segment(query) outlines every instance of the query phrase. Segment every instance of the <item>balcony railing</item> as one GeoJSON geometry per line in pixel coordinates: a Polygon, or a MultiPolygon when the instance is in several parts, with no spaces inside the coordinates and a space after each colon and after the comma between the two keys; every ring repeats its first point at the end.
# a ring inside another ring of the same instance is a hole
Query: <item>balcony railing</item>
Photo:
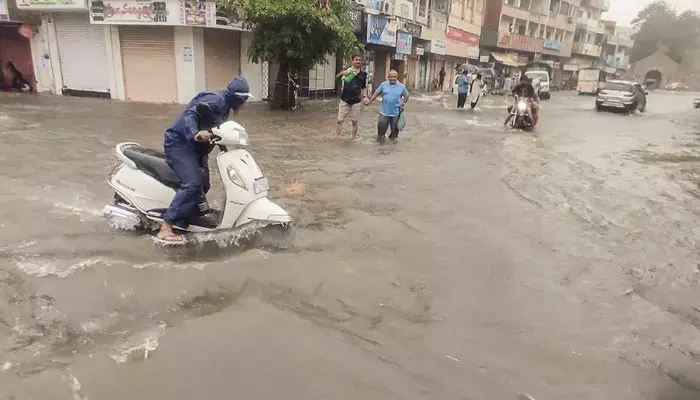
{"type": "Polygon", "coordinates": [[[578,17],[576,24],[578,28],[584,29],[589,31],[595,33],[603,34],[605,31],[605,27],[602,21],[592,19],[585,17],[578,17]]]}
{"type": "Polygon", "coordinates": [[[536,38],[524,35],[512,34],[506,31],[501,31],[499,34],[498,47],[502,48],[522,51],[527,52],[536,52],[541,53],[544,45],[544,39],[540,38],[536,38]]]}
{"type": "Polygon", "coordinates": [[[600,57],[602,52],[602,46],[589,43],[574,42],[572,49],[572,53],[577,54],[596,57],[600,57]]]}
{"type": "Polygon", "coordinates": [[[556,28],[565,30],[574,31],[575,29],[576,18],[572,16],[568,16],[560,14],[556,12],[549,12],[549,18],[548,25],[556,28]]]}
{"type": "Polygon", "coordinates": [[[581,2],[581,6],[588,6],[599,9],[603,11],[609,11],[611,2],[610,0],[582,0],[581,2]]]}
{"type": "Polygon", "coordinates": [[[629,48],[634,47],[634,42],[632,39],[624,37],[616,36],[609,36],[607,42],[609,44],[614,46],[627,47],[629,48]]]}

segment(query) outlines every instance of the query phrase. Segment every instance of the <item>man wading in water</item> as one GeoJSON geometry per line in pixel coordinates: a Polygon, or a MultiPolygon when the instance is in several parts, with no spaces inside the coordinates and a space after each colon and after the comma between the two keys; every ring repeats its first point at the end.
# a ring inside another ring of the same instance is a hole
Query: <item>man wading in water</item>
{"type": "Polygon", "coordinates": [[[341,138],[342,132],[342,126],[346,118],[350,118],[352,125],[352,138],[356,139],[358,128],[358,119],[362,106],[361,102],[366,98],[366,85],[367,73],[361,70],[362,62],[362,56],[358,54],[352,56],[352,65],[335,76],[337,79],[342,77],[343,86],[340,98],[338,109],[336,131],[336,136],[341,138]]]}
{"type": "Polygon", "coordinates": [[[399,129],[397,124],[401,113],[403,112],[405,104],[409,98],[409,94],[404,85],[398,81],[398,72],[395,70],[391,70],[388,75],[388,80],[380,84],[371,99],[365,99],[365,104],[368,106],[380,96],[382,96],[382,101],[380,114],[378,120],[378,133],[377,140],[382,143],[385,139],[386,132],[389,128],[391,132],[389,137],[391,141],[396,141],[399,133],[399,129]]]}

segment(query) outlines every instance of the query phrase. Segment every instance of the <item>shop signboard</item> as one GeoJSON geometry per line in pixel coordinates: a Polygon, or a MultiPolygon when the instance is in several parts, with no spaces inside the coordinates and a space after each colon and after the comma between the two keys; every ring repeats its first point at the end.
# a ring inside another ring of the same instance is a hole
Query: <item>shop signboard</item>
{"type": "Polygon", "coordinates": [[[416,55],[419,56],[423,56],[425,52],[424,48],[422,46],[418,45],[417,44],[416,51],[416,55]]]}
{"type": "MultiPolygon", "coordinates": [[[[73,11],[80,10],[85,10],[87,6],[86,0],[17,0],[17,9],[30,10],[58,11],[65,10],[73,11]]],[[[2,0],[2,4],[6,4],[6,0],[2,0]]]]}
{"type": "Polygon", "coordinates": [[[544,48],[557,51],[561,51],[565,45],[561,42],[556,40],[550,39],[545,39],[544,44],[544,48]]]}
{"type": "Polygon", "coordinates": [[[446,43],[444,40],[440,39],[433,39],[430,43],[429,52],[435,54],[444,56],[446,53],[446,43]]]}
{"type": "MultiPolygon", "coordinates": [[[[238,30],[244,30],[244,22],[242,17],[239,13],[225,11],[217,7],[216,2],[209,0],[89,0],[89,6],[90,22],[94,24],[154,25],[196,26],[238,30]]],[[[43,1],[58,1],[56,0],[39,0],[43,1]]],[[[26,0],[30,1],[40,1],[38,0],[26,0]]]]}
{"type": "Polygon", "coordinates": [[[458,29],[448,25],[446,33],[447,38],[457,42],[466,43],[472,46],[476,46],[478,49],[480,42],[480,36],[458,29]]]}
{"type": "Polygon", "coordinates": [[[235,12],[230,12],[225,10],[218,5],[214,6],[212,4],[208,26],[213,26],[220,28],[235,30],[244,30],[244,23],[243,14],[235,12]],[[213,11],[214,15],[211,15],[211,11],[213,11]]]}
{"type": "Polygon", "coordinates": [[[397,36],[397,40],[396,51],[397,54],[412,54],[412,35],[408,33],[403,32],[399,32],[397,36]]]}
{"type": "Polygon", "coordinates": [[[422,26],[419,24],[413,23],[408,21],[404,21],[402,20],[399,24],[399,29],[410,34],[414,37],[419,38],[421,37],[422,30],[422,26]]]}
{"type": "Polygon", "coordinates": [[[353,25],[355,33],[356,32],[360,32],[362,28],[362,11],[354,9],[349,11],[349,17],[353,25]]]}
{"type": "Polygon", "coordinates": [[[385,17],[373,15],[368,15],[367,38],[367,43],[387,46],[396,47],[397,35],[396,25],[394,21],[391,21],[385,17]]]}
{"type": "Polygon", "coordinates": [[[98,24],[126,24],[149,25],[182,25],[180,7],[172,7],[176,4],[162,0],[148,1],[122,0],[115,1],[109,0],[91,0],[89,10],[91,23],[98,24]]]}

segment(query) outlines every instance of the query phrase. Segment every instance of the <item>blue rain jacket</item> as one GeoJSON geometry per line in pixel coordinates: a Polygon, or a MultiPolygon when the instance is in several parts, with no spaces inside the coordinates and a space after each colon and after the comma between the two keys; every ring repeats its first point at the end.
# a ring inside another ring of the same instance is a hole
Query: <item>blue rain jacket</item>
{"type": "Polygon", "coordinates": [[[165,133],[165,147],[188,144],[194,147],[195,145],[194,136],[198,131],[210,129],[228,120],[231,109],[236,109],[242,105],[247,100],[247,96],[239,96],[235,93],[250,93],[249,85],[244,77],[238,76],[233,79],[229,84],[226,89],[219,91],[207,91],[197,94],[187,105],[182,113],[167,129],[165,133]],[[212,108],[213,121],[201,121],[199,115],[196,111],[196,105],[201,102],[207,103],[212,108]]]}

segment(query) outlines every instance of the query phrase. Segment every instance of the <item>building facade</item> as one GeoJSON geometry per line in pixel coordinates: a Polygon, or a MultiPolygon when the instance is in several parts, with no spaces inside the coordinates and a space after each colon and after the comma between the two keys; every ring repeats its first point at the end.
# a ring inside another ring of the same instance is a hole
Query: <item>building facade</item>
{"type": "Polygon", "coordinates": [[[481,38],[481,60],[488,60],[495,65],[496,69],[506,72],[532,63],[540,63],[548,65],[555,81],[561,79],[563,68],[571,55],[576,24],[576,15],[580,5],[580,0],[486,0],[481,38]]]}
{"type": "Polygon", "coordinates": [[[45,91],[63,95],[90,96],[126,100],[161,103],[187,103],[197,92],[208,89],[222,89],[234,75],[242,74],[246,76],[256,99],[265,98],[266,89],[262,65],[249,62],[246,53],[252,37],[250,33],[243,31],[241,19],[217,9],[215,1],[173,0],[157,0],[150,2],[123,0],[118,3],[108,3],[98,0],[17,0],[17,8],[25,15],[31,15],[35,22],[30,42],[33,73],[38,91],[45,91]]]}
{"type": "Polygon", "coordinates": [[[629,77],[630,61],[630,55],[631,51],[634,46],[634,41],[632,38],[636,30],[632,27],[618,26],[615,21],[603,21],[605,29],[604,42],[602,52],[602,56],[605,72],[612,76],[620,78],[629,77]]]}
{"type": "Polygon", "coordinates": [[[446,75],[446,81],[453,82],[456,74],[458,66],[465,63],[478,64],[479,61],[481,28],[483,20],[483,12],[485,0],[452,0],[449,5],[449,11],[448,22],[445,33],[446,49],[446,63],[445,67],[446,75]]]}
{"type": "Polygon", "coordinates": [[[578,11],[574,41],[570,63],[579,68],[585,68],[589,67],[604,68],[603,55],[603,47],[605,43],[605,25],[602,19],[602,13],[608,11],[610,6],[610,0],[582,0],[580,9],[578,11]]]}

